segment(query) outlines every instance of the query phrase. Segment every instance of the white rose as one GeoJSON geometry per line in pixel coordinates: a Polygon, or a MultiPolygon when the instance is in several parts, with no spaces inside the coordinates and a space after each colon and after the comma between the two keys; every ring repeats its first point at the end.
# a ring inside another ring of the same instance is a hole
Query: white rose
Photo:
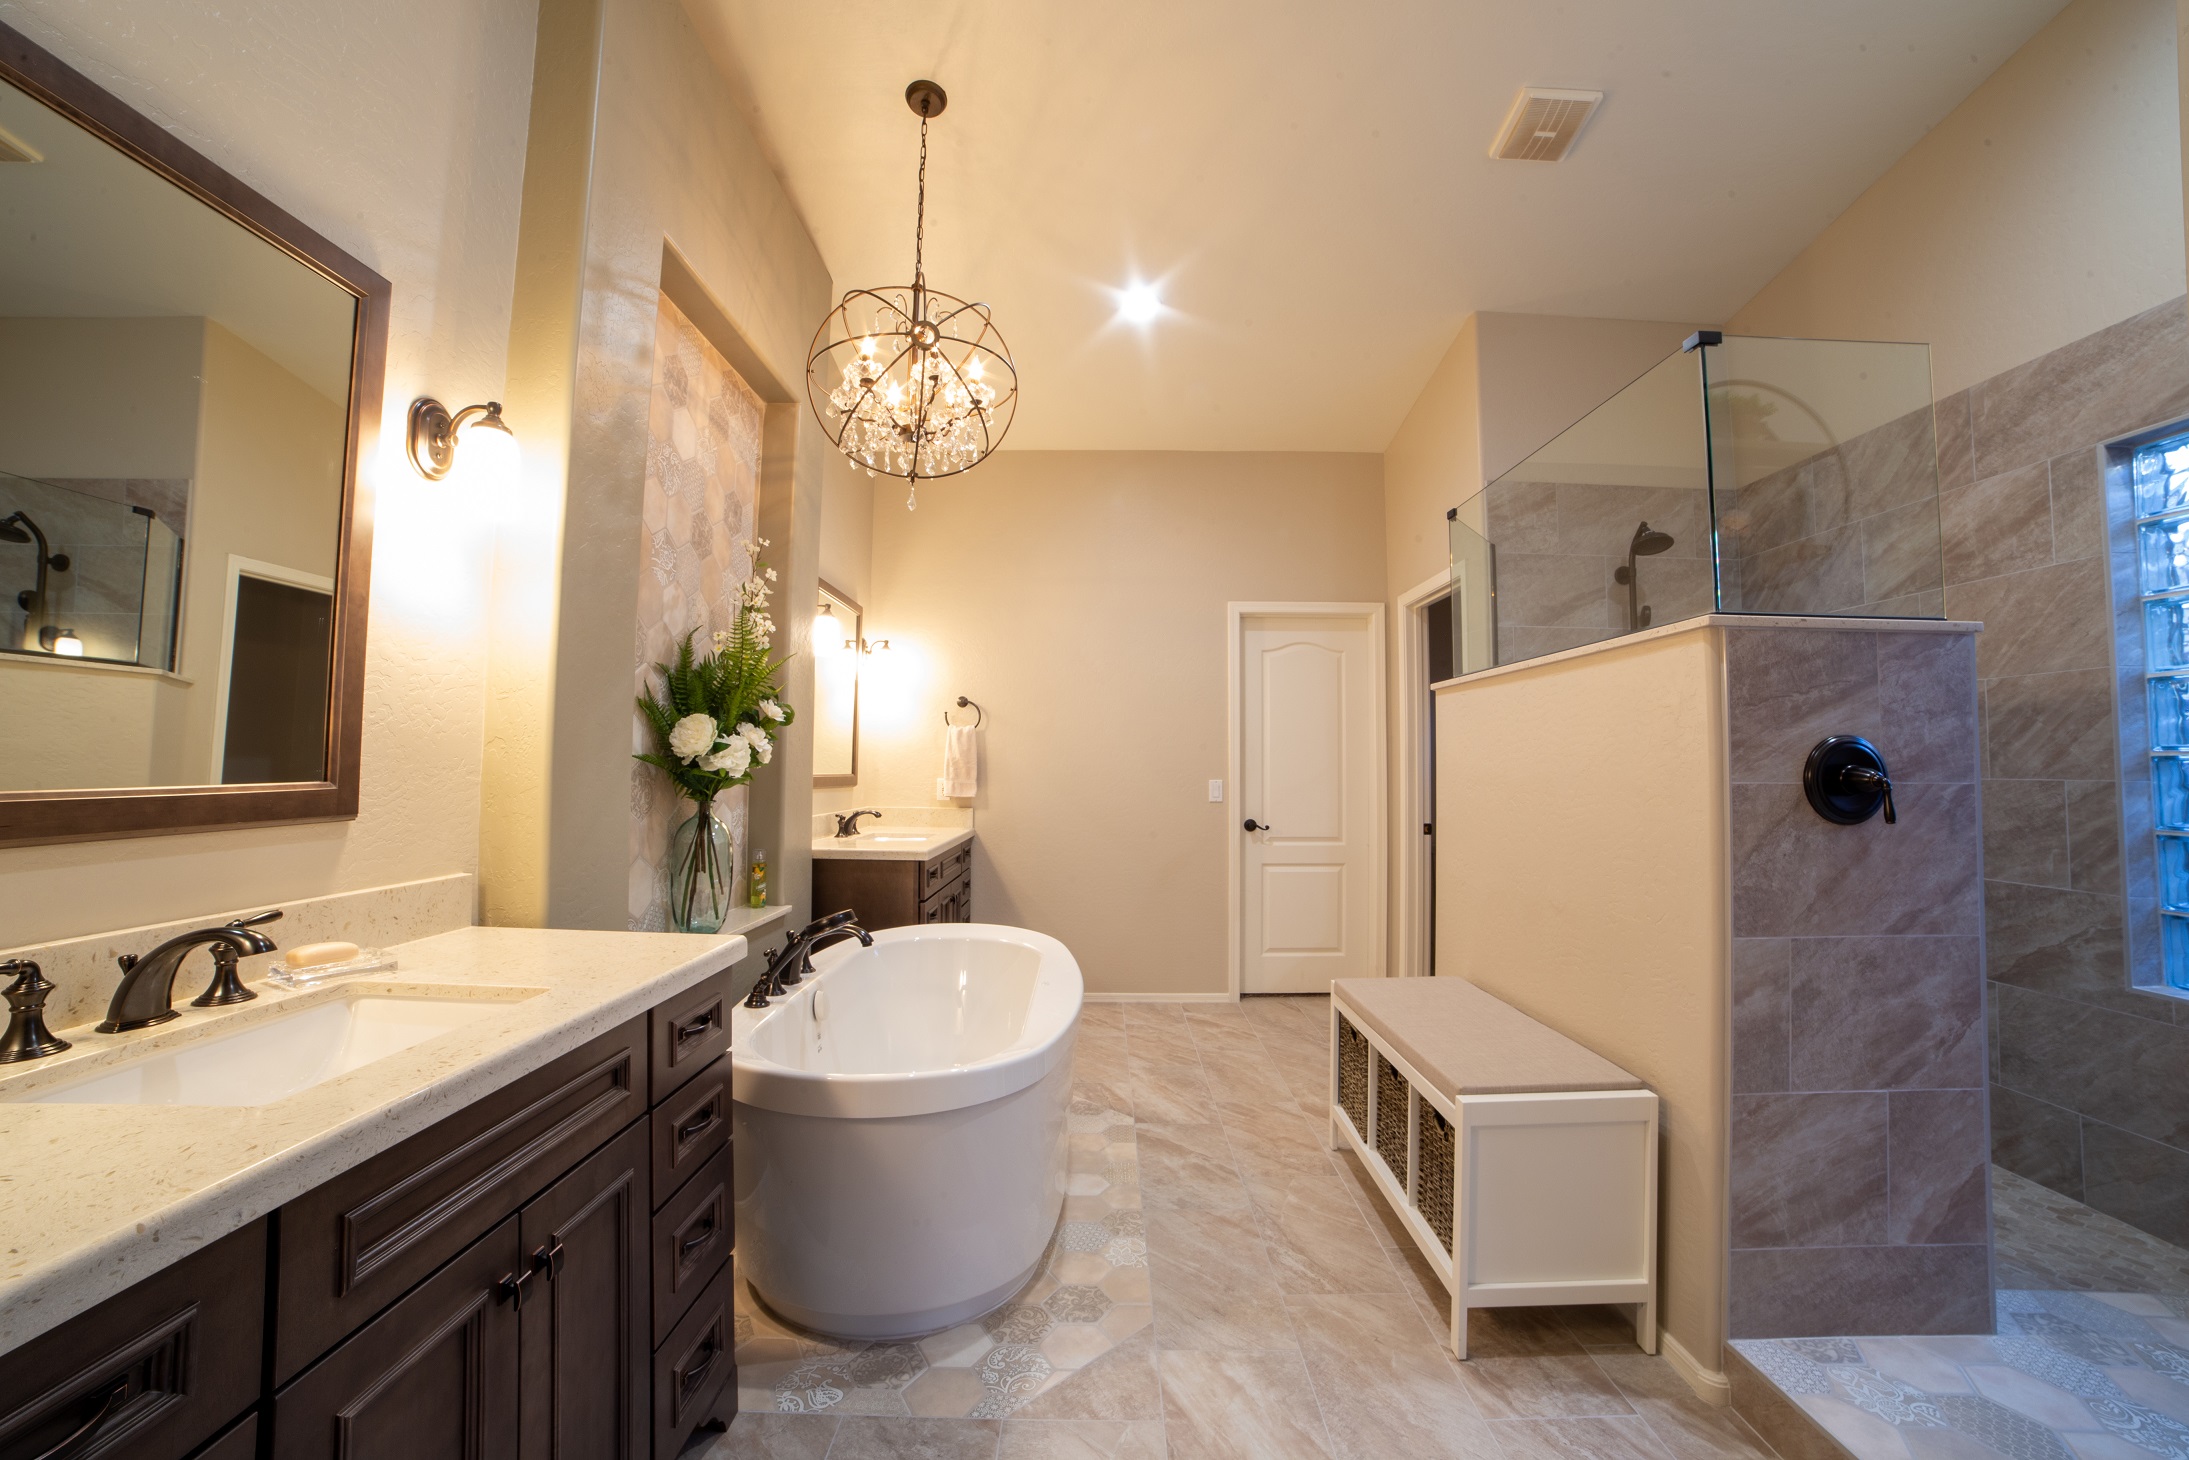
{"type": "Polygon", "coordinates": [[[750,722],[746,722],[738,725],[733,734],[752,742],[756,749],[768,743],[768,733],[758,725],[750,722]]]}
{"type": "Polygon", "coordinates": [[[744,774],[751,762],[752,748],[749,742],[740,736],[732,736],[720,748],[699,762],[700,768],[712,772],[726,772],[734,777],[744,774]]]}
{"type": "Polygon", "coordinates": [[[780,722],[785,719],[786,715],[780,704],[772,699],[761,701],[757,708],[760,713],[768,720],[780,722]]]}
{"type": "Polygon", "coordinates": [[[703,713],[696,713],[680,719],[672,729],[669,738],[669,749],[675,757],[688,763],[694,763],[711,749],[718,736],[718,724],[712,717],[703,713]]]}

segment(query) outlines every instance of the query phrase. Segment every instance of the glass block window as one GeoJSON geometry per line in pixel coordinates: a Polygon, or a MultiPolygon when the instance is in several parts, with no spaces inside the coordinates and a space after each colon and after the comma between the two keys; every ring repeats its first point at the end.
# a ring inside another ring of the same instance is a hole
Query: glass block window
{"type": "Polygon", "coordinates": [[[2133,452],[2131,467],[2140,604],[2145,634],[2156,889],[2160,920],[2160,950],[2168,984],[2189,991],[2189,433],[2144,445],[2133,452]]]}

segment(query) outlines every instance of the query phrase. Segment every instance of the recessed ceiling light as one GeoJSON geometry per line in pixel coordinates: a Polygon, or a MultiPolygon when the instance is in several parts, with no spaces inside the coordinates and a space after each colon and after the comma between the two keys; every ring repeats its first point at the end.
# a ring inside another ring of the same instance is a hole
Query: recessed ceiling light
{"type": "Polygon", "coordinates": [[[1163,307],[1156,285],[1137,282],[1118,292],[1118,316],[1129,323],[1144,324],[1151,322],[1163,312],[1163,307]]]}

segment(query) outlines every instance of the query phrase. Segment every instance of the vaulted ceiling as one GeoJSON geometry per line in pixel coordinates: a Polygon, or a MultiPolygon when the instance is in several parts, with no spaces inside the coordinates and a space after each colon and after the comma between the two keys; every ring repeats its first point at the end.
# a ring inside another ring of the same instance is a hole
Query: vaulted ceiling
{"type": "Polygon", "coordinates": [[[1726,317],[2063,6],[2060,0],[1352,0],[920,0],[916,3],[687,0],[842,288],[910,281],[918,123],[901,98],[909,80],[930,76],[949,90],[949,110],[932,126],[926,273],[933,286],[990,303],[1017,359],[1024,388],[1011,448],[1381,450],[1469,312],[1490,310],[1706,321],[1726,317]],[[1490,161],[1486,149],[1520,86],[1602,89],[1608,98],[1569,160],[1558,164],[1490,161]],[[1119,322],[1115,290],[1135,280],[1158,281],[1165,312],[1147,327],[1119,322]]]}

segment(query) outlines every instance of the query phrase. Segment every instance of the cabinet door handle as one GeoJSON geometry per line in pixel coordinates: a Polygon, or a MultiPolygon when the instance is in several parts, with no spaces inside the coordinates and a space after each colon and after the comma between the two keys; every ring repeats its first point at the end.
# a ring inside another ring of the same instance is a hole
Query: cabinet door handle
{"type": "Polygon", "coordinates": [[[719,1353],[719,1346],[714,1335],[711,1331],[704,1343],[704,1353],[693,1366],[685,1371],[681,1384],[682,1395],[687,1397],[699,1388],[704,1381],[719,1353]]]}
{"type": "Polygon", "coordinates": [[[717,1229],[715,1220],[711,1212],[706,1217],[703,1225],[692,1235],[681,1239],[678,1248],[678,1263],[686,1261],[696,1252],[711,1242],[717,1229]]]}
{"type": "Polygon", "coordinates": [[[96,1411],[75,1431],[34,1460],[66,1460],[75,1453],[83,1442],[92,1437],[110,1416],[120,1402],[129,1396],[132,1388],[129,1379],[125,1377],[116,1382],[96,1411]]]}
{"type": "Polygon", "coordinates": [[[710,1100],[691,1120],[675,1128],[676,1139],[679,1145],[687,1144],[708,1130],[718,1122],[719,1114],[714,1101],[710,1100]]]}
{"type": "Polygon", "coordinates": [[[549,1246],[545,1246],[536,1251],[533,1256],[532,1271],[544,1274],[549,1282],[559,1277],[565,1263],[564,1245],[558,1240],[549,1246]]]}
{"type": "Polygon", "coordinates": [[[497,1285],[497,1295],[510,1302],[513,1308],[521,1309],[527,1297],[528,1285],[535,1269],[528,1267],[518,1272],[505,1276],[497,1285]]]}

